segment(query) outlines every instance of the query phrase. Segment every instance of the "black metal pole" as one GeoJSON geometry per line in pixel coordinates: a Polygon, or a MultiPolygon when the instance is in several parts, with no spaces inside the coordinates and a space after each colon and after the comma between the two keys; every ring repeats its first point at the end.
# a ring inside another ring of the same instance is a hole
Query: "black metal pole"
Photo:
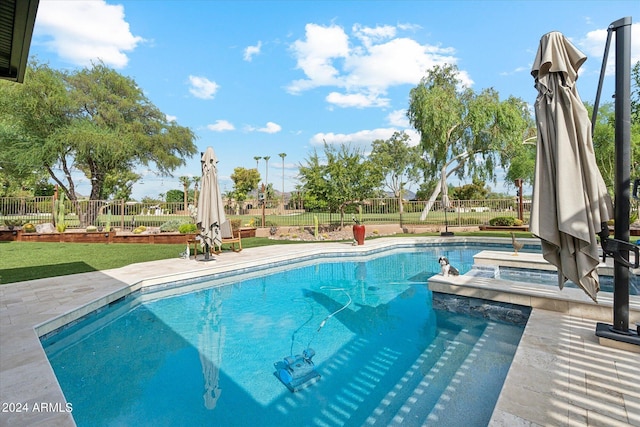
{"type": "MultiPolygon", "coordinates": [[[[616,163],[615,190],[615,239],[629,243],[630,184],[630,79],[631,17],[626,17],[613,22],[609,27],[616,32],[616,71],[615,94],[615,141],[616,163]]],[[[613,329],[618,332],[628,333],[629,315],[629,267],[616,260],[614,264],[614,274],[613,329]]],[[[627,262],[630,256],[627,251],[620,253],[627,262]]]]}

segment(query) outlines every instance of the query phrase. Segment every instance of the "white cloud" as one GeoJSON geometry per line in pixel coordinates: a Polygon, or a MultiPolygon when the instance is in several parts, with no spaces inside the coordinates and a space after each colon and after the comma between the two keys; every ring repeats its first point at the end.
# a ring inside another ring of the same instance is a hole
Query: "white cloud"
{"type": "Polygon", "coordinates": [[[391,128],[379,128],[371,130],[363,130],[348,134],[340,133],[316,133],[310,140],[310,144],[314,146],[322,145],[326,142],[327,144],[348,145],[368,151],[371,147],[372,141],[379,139],[386,140],[390,138],[395,132],[404,130],[410,137],[409,145],[417,145],[420,140],[418,133],[410,129],[398,129],[393,127],[391,128]]]}
{"type": "Polygon", "coordinates": [[[409,128],[410,126],[409,120],[407,116],[407,110],[403,109],[397,110],[390,112],[387,117],[387,121],[393,126],[403,128],[409,128]]]}
{"type": "Polygon", "coordinates": [[[58,55],[64,60],[76,65],[87,66],[93,61],[100,60],[106,64],[115,68],[122,68],[126,66],[129,59],[126,53],[134,50],[144,39],[131,33],[129,25],[125,18],[124,7],[120,5],[109,5],[104,0],[86,1],[64,1],[40,0],[34,31],[34,43],[41,43],[58,55]]]}
{"type": "Polygon", "coordinates": [[[189,75],[189,81],[190,85],[189,92],[193,95],[198,98],[205,99],[212,99],[219,88],[219,85],[213,81],[211,81],[204,77],[189,75]]]}
{"type": "Polygon", "coordinates": [[[297,40],[290,46],[297,60],[297,68],[302,70],[307,77],[307,79],[292,82],[288,89],[291,93],[298,93],[304,90],[319,86],[330,85],[337,85],[339,72],[333,64],[333,59],[344,58],[349,54],[349,40],[343,29],[334,25],[326,27],[308,23],[305,27],[306,33],[305,40],[297,40]]]}
{"type": "MultiPolygon", "coordinates": [[[[597,66],[590,67],[595,71],[600,72],[607,36],[607,29],[599,29],[587,33],[585,37],[574,42],[578,48],[579,48],[588,56],[596,59],[597,66]]],[[[631,27],[631,64],[634,64],[640,60],[640,23],[634,23],[631,27]]],[[[611,40],[611,44],[609,52],[609,57],[607,61],[606,75],[613,75],[615,72],[615,34],[611,40]]]]}
{"type": "Polygon", "coordinates": [[[519,66],[521,67],[516,67],[516,68],[510,71],[502,72],[499,74],[502,76],[507,76],[523,72],[527,71],[527,73],[530,69],[530,67],[525,67],[519,66]]]}
{"type": "Polygon", "coordinates": [[[245,61],[251,62],[253,57],[254,56],[259,54],[261,50],[261,45],[263,44],[259,40],[257,46],[249,46],[245,48],[244,53],[244,57],[243,57],[245,61]]]}
{"type": "Polygon", "coordinates": [[[341,107],[356,107],[360,108],[369,107],[385,107],[389,105],[389,98],[381,98],[376,94],[357,93],[343,94],[336,92],[332,92],[326,97],[326,101],[331,104],[341,107]]]}
{"type": "Polygon", "coordinates": [[[210,124],[206,126],[208,130],[214,131],[217,132],[230,131],[235,129],[234,125],[228,121],[226,120],[216,120],[215,124],[210,124]]]}
{"type": "MultiPolygon", "coordinates": [[[[397,36],[397,31],[410,30],[417,28],[409,25],[365,27],[359,24],[353,25],[351,35],[347,34],[343,28],[336,25],[322,26],[315,24],[306,24],[305,38],[294,42],[290,47],[297,62],[297,67],[305,74],[305,78],[292,81],[287,88],[290,93],[295,94],[318,87],[334,87],[326,98],[327,102],[342,107],[385,107],[389,105],[389,100],[385,98],[388,89],[393,86],[417,84],[427,71],[437,65],[457,64],[454,48],[422,44],[410,38],[397,36]]],[[[458,74],[463,86],[471,86],[473,82],[464,70],[458,74]]]]}
{"type": "Polygon", "coordinates": [[[281,126],[273,122],[267,122],[266,126],[261,128],[258,128],[257,131],[260,132],[267,133],[271,134],[280,132],[282,130],[281,126]]]}
{"type": "Polygon", "coordinates": [[[374,28],[361,26],[360,24],[355,24],[352,28],[355,37],[362,41],[363,44],[367,47],[371,46],[373,43],[388,39],[394,37],[396,34],[396,28],[392,26],[388,25],[382,26],[378,26],[374,28]]]}
{"type": "Polygon", "coordinates": [[[167,121],[169,122],[173,122],[177,121],[177,116],[173,116],[173,115],[166,114],[165,116],[167,121]]]}

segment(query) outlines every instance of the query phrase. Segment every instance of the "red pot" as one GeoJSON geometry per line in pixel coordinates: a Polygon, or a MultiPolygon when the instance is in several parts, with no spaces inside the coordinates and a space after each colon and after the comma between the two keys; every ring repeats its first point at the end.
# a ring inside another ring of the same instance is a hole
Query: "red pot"
{"type": "Polygon", "coordinates": [[[364,244],[365,236],[365,226],[360,224],[354,224],[353,226],[353,230],[354,238],[357,242],[358,245],[362,245],[364,244]]]}

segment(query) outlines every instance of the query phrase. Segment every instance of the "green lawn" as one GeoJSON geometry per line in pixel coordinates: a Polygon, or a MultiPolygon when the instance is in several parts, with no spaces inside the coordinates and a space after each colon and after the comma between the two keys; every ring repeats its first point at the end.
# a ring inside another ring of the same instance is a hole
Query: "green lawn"
{"type": "MultiPolygon", "coordinates": [[[[49,277],[53,277],[116,268],[135,263],[165,259],[176,258],[185,249],[185,245],[163,244],[104,244],[58,243],[9,242],[0,242],[0,258],[2,266],[0,270],[0,284],[4,284],[49,277]]],[[[266,238],[246,238],[241,240],[243,248],[271,245],[292,244],[305,244],[305,242],[281,240],[274,240],[266,238]]],[[[467,233],[455,233],[459,236],[509,237],[509,233],[499,232],[471,232],[467,233]]],[[[518,232],[517,237],[531,237],[530,233],[518,232]]],[[[425,236],[437,236],[437,233],[419,234],[425,236]]],[[[418,236],[414,234],[406,236],[418,236]]]]}
{"type": "MultiPolygon", "coordinates": [[[[135,263],[165,259],[177,258],[181,252],[185,250],[185,246],[181,244],[122,244],[46,243],[20,242],[0,242],[0,258],[2,266],[0,270],[0,284],[4,284],[49,277],[53,277],[116,268],[135,263]]],[[[247,238],[242,240],[243,248],[283,243],[265,238],[247,238]]]]}

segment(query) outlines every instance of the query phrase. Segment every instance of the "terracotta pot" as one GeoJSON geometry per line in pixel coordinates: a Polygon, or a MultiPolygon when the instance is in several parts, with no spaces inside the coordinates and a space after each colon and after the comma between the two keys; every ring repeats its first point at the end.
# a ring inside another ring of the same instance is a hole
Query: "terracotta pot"
{"type": "Polygon", "coordinates": [[[358,245],[362,245],[364,244],[365,236],[365,226],[360,224],[354,224],[353,226],[353,230],[354,238],[357,242],[358,245]]]}

